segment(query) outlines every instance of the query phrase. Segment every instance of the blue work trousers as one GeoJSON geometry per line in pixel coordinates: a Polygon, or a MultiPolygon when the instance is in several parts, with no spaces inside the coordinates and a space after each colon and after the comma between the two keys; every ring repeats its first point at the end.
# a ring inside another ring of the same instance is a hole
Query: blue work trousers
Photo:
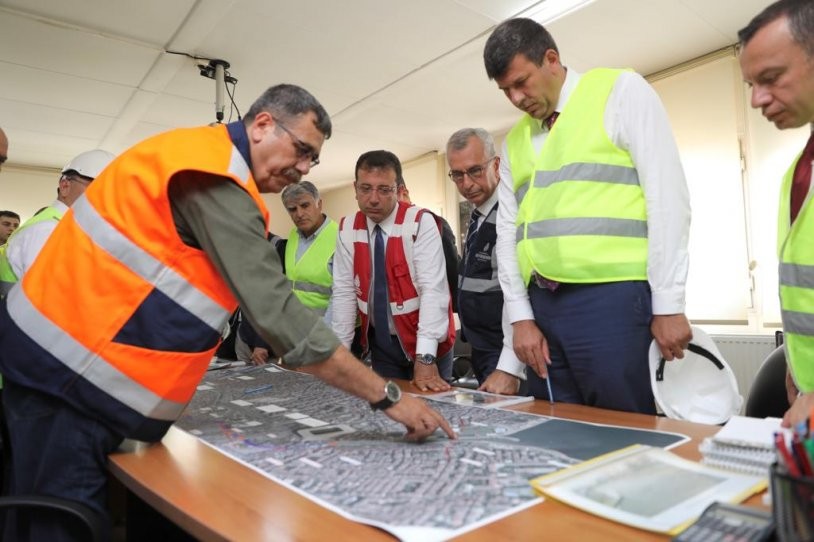
{"type": "MultiPolygon", "coordinates": [[[[119,446],[123,438],[98,421],[76,410],[60,399],[14,383],[6,379],[4,385],[3,400],[11,443],[11,479],[8,490],[11,495],[47,495],[76,501],[89,507],[107,524],[108,538],[110,530],[106,494],[107,478],[107,456],[119,446]]],[[[25,541],[76,542],[87,540],[89,534],[63,513],[50,512],[39,509],[29,513],[22,510],[8,515],[3,540],[25,541]]]]}
{"type": "MultiPolygon", "coordinates": [[[[547,339],[552,363],[548,368],[554,401],[581,404],[609,409],[652,414],[656,413],[649,375],[648,351],[652,338],[650,327],[652,316],[651,293],[649,285],[645,280],[594,284],[561,284],[554,290],[542,288],[533,282],[528,291],[536,323],[547,339]]],[[[538,398],[549,399],[545,381],[529,369],[527,373],[530,394],[538,398]]]]}

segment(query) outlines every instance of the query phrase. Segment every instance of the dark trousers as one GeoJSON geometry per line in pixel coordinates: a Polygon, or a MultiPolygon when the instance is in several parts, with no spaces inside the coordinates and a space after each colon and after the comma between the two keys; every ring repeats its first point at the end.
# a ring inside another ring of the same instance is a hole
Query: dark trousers
{"type": "MultiPolygon", "coordinates": [[[[643,281],[630,281],[599,284],[562,284],[554,291],[531,284],[529,294],[535,320],[548,342],[552,364],[548,367],[554,401],[581,404],[616,410],[655,414],[655,405],[650,383],[648,353],[651,340],[650,323],[652,318],[651,295],[648,283],[643,281]]],[[[538,398],[549,399],[545,381],[529,369],[527,373],[530,394],[538,398]]]]}
{"type": "MultiPolygon", "coordinates": [[[[378,345],[375,338],[374,327],[369,326],[368,341],[370,349],[372,365],[373,370],[380,376],[384,378],[393,378],[409,380],[413,379],[413,365],[404,353],[396,335],[391,335],[391,342],[387,345],[378,345]]],[[[436,361],[441,378],[450,381],[452,374],[452,350],[436,361]]]]}
{"type": "MultiPolygon", "coordinates": [[[[48,495],[80,502],[95,511],[108,525],[109,539],[109,518],[106,510],[107,456],[123,441],[121,437],[96,420],[85,415],[69,406],[62,400],[16,384],[6,379],[4,383],[3,399],[12,451],[11,478],[8,491],[12,495],[48,495]]],[[[3,540],[64,542],[87,540],[87,533],[77,524],[71,523],[65,514],[37,510],[33,513],[11,512],[7,518],[3,540]]]]}
{"type": "Polygon", "coordinates": [[[474,375],[480,385],[493,373],[497,366],[499,359],[502,347],[496,349],[487,349],[483,350],[472,347],[470,358],[471,365],[474,375]]]}

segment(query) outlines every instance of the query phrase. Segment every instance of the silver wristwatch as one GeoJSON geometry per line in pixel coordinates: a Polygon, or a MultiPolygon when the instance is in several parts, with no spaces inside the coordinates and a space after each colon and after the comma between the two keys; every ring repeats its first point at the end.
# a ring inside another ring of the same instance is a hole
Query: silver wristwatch
{"type": "Polygon", "coordinates": [[[435,364],[436,360],[436,356],[429,354],[416,354],[416,361],[424,365],[431,365],[435,364]]]}

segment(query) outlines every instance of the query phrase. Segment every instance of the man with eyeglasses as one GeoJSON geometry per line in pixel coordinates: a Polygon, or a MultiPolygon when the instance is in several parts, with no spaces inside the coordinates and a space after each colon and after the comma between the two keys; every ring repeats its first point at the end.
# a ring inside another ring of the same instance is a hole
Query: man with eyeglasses
{"type": "Polygon", "coordinates": [[[57,199],[49,206],[42,209],[20,226],[8,240],[7,244],[0,247],[0,295],[5,296],[13,285],[21,278],[30,267],[64,214],[85,191],[88,186],[114,158],[113,154],[100,149],[95,149],[78,154],[63,168],[58,182],[57,199]]]}
{"type": "Polygon", "coordinates": [[[484,60],[487,75],[523,115],[506,136],[500,168],[498,226],[499,277],[513,331],[513,346],[519,358],[534,370],[528,374],[529,389],[535,397],[549,398],[548,383],[556,400],[619,410],[655,414],[655,404],[650,384],[648,353],[653,338],[667,361],[680,358],[692,335],[684,312],[690,214],[689,195],[680,159],[665,110],[654,90],[638,73],[601,68],[580,74],[563,65],[554,39],[543,26],[533,20],[520,18],[502,22],[486,41],[484,60]]]}
{"type": "Polygon", "coordinates": [[[517,358],[512,349],[510,324],[503,319],[504,301],[498,278],[498,264],[495,247],[497,237],[495,224],[498,208],[498,196],[496,190],[500,180],[498,169],[500,160],[496,155],[493,137],[483,128],[464,128],[454,133],[447,142],[446,153],[450,178],[461,195],[474,206],[464,243],[462,264],[459,268],[458,312],[462,330],[461,336],[472,346],[471,361],[473,372],[482,390],[495,393],[518,394],[521,381],[525,379],[524,365],[517,358]]]}
{"type": "Polygon", "coordinates": [[[397,189],[402,173],[401,163],[393,153],[383,150],[366,152],[356,161],[354,186],[360,211],[340,219],[339,238],[334,259],[333,312],[333,329],[346,347],[351,346],[357,315],[361,320],[361,339],[363,351],[370,355],[373,370],[383,377],[409,379],[422,391],[447,391],[452,370],[452,349],[455,333],[449,289],[447,285],[441,239],[435,220],[422,208],[398,200],[397,189]]]}
{"type": "MultiPolygon", "coordinates": [[[[370,371],[345,349],[321,318],[298,301],[281,269],[276,252],[266,238],[270,218],[261,192],[277,193],[309,172],[331,130],[330,118],[320,103],[300,86],[280,84],[267,89],[254,103],[243,120],[225,125],[176,129],[148,138],[125,151],[100,174],[64,216],[24,278],[13,287],[0,309],[0,367],[5,383],[3,395],[12,447],[12,495],[49,495],[78,501],[106,518],[106,458],[125,438],[158,442],[189,403],[218,346],[224,326],[239,304],[253,327],[280,353],[286,366],[296,367],[363,399],[407,428],[407,439],[423,440],[440,428],[453,439],[455,434],[440,414],[370,371]]],[[[30,517],[30,540],[82,540],[63,519],[39,513],[30,517]]],[[[5,532],[4,540],[21,540],[15,532],[5,532]]]]}

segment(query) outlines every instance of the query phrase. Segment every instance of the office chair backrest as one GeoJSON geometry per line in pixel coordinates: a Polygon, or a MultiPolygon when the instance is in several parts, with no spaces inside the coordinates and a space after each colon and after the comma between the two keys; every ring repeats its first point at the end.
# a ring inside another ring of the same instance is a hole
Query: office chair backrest
{"type": "Polygon", "coordinates": [[[767,417],[782,417],[789,408],[785,385],[786,363],[784,347],[780,346],[769,354],[759,368],[751,385],[745,407],[745,416],[762,418],[767,417]]]}

